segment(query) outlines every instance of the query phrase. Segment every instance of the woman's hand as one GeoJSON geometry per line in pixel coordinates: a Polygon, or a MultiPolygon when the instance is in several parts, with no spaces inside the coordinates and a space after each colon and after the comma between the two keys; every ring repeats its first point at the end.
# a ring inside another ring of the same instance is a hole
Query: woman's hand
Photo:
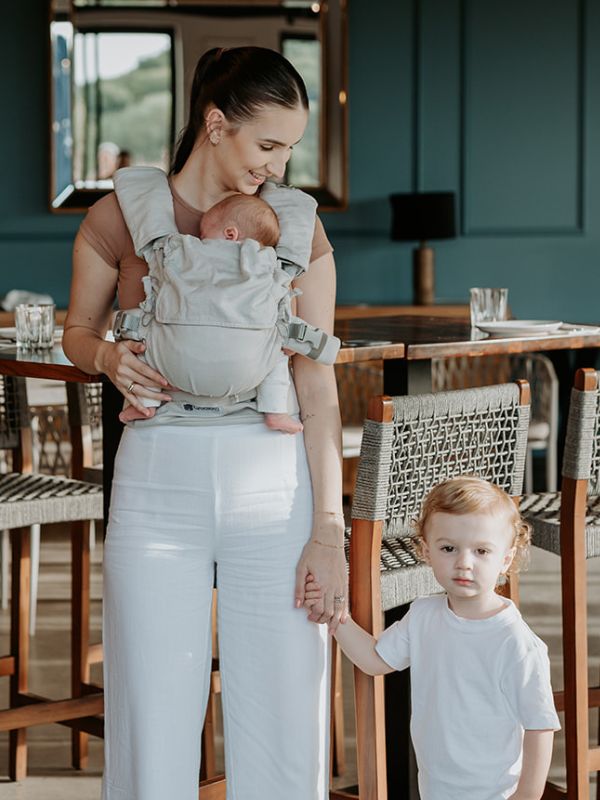
{"type": "Polygon", "coordinates": [[[343,546],[344,521],[342,515],[315,512],[312,535],[304,548],[296,570],[296,607],[304,606],[310,611],[308,619],[314,622],[327,624],[330,633],[335,633],[339,623],[345,621],[348,613],[347,582],[346,563],[343,546]],[[305,587],[308,577],[319,586],[321,598],[306,598],[305,587]]]}
{"type": "Polygon", "coordinates": [[[138,355],[144,352],[146,345],[142,342],[126,340],[115,343],[106,341],[99,346],[96,357],[99,371],[103,372],[119,390],[129,402],[133,406],[145,416],[150,416],[152,412],[141,403],[140,398],[145,397],[162,401],[171,401],[171,397],[159,390],[168,387],[168,383],[162,375],[141,360],[138,355]]]}

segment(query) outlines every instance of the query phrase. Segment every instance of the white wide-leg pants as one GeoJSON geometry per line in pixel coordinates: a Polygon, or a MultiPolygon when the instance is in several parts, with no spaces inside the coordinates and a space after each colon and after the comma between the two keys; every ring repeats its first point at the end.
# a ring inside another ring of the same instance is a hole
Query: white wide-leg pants
{"type": "Polygon", "coordinates": [[[328,780],[328,683],[326,627],[308,622],[305,610],[294,608],[295,566],[311,530],[312,494],[303,438],[269,430],[259,422],[217,426],[160,426],[125,430],[117,456],[104,561],[105,769],[102,800],[197,800],[202,728],[208,692],[211,660],[211,605],[215,563],[217,567],[219,652],[223,697],[227,800],[326,800],[328,780]]]}

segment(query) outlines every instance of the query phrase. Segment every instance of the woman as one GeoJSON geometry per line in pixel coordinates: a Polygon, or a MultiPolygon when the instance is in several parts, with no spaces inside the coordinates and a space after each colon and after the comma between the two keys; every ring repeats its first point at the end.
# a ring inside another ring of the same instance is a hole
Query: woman
{"type": "MultiPolygon", "coordinates": [[[[334,628],[346,612],[341,501],[341,429],[333,369],[294,357],[294,379],[305,435],[290,436],[267,430],[255,409],[241,408],[224,417],[193,416],[125,430],[117,455],[104,564],[104,625],[106,725],[104,800],[196,800],[201,731],[210,675],[210,605],[216,563],[228,798],[235,800],[325,800],[327,792],[327,729],[326,628],[310,624],[321,620],[334,628]],[[307,617],[303,610],[305,577],[310,573],[325,589],[323,600],[307,617]]],[[[232,193],[254,194],[267,178],[282,179],[292,148],[304,134],[309,100],[301,77],[280,54],[260,48],[211,49],[198,62],[192,88],[189,121],[177,149],[171,176],[176,222],[181,233],[196,233],[202,212],[232,193]]],[[[126,398],[141,411],[141,397],[169,398],[164,378],[137,358],[144,345],[128,341],[115,344],[104,340],[116,292],[121,307],[133,307],[143,298],[140,277],[147,271],[136,255],[113,193],[95,204],[85,219],[75,242],[71,301],[63,339],[66,353],[85,372],[104,372],[126,398]]],[[[326,331],[332,332],[336,274],[329,244],[317,220],[310,269],[299,281],[298,314],[326,331]]]]}

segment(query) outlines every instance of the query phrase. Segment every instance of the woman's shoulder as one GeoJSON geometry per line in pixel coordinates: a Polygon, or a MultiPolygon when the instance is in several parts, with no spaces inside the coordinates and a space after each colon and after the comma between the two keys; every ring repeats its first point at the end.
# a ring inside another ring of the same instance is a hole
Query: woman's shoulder
{"type": "Polygon", "coordinates": [[[124,218],[115,192],[112,191],[107,194],[98,200],[89,208],[85,217],[83,223],[91,227],[106,225],[121,225],[126,229],[124,218]]]}
{"type": "Polygon", "coordinates": [[[315,225],[312,245],[311,262],[316,260],[325,254],[333,252],[333,247],[330,242],[325,231],[323,224],[317,213],[315,220],[315,225]]]}
{"type": "Polygon", "coordinates": [[[117,267],[129,250],[133,250],[133,245],[120,207],[115,192],[110,192],[90,207],[80,226],[80,232],[88,242],[102,257],[105,261],[113,266],[117,267]]]}

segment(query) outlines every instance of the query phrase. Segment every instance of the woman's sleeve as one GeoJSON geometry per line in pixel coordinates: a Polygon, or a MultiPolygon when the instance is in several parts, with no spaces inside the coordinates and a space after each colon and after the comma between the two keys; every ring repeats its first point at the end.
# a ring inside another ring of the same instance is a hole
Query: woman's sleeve
{"type": "Polygon", "coordinates": [[[79,231],[84,238],[105,262],[116,269],[118,268],[123,256],[127,239],[127,228],[115,194],[111,192],[90,207],[81,224],[79,231]]]}
{"type": "Polygon", "coordinates": [[[333,252],[333,248],[326,235],[323,224],[318,216],[316,216],[311,255],[311,262],[328,253],[333,252]]]}

